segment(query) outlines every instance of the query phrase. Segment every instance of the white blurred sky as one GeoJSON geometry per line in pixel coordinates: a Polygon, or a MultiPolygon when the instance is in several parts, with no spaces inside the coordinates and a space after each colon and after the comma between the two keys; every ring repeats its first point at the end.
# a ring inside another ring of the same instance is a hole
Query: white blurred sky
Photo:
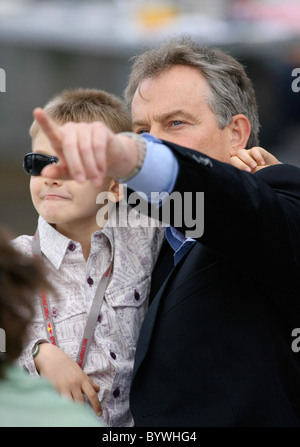
{"type": "Polygon", "coordinates": [[[47,45],[88,48],[99,48],[120,49],[124,47],[133,47],[137,44],[153,45],[168,35],[187,33],[206,44],[210,45],[244,43],[254,43],[289,40],[300,36],[300,0],[281,1],[277,0],[191,0],[132,0],[90,1],[0,0],[0,40],[20,41],[33,45],[47,45]]]}

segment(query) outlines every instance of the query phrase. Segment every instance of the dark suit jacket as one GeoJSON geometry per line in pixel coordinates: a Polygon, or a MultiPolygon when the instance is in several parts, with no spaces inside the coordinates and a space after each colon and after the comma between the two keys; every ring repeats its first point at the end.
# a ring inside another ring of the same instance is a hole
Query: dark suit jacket
{"type": "Polygon", "coordinates": [[[300,169],[293,166],[281,165],[266,168],[253,175],[195,152],[167,143],[178,158],[180,169],[174,191],[204,191],[205,203],[204,234],[172,271],[170,264],[171,256],[167,246],[163,247],[153,276],[151,304],[144,321],[138,342],[131,389],[130,403],[136,426],[164,427],[235,426],[300,426],[300,355],[292,350],[292,330],[300,326],[300,169]],[[161,284],[171,269],[167,280],[161,284]]]}

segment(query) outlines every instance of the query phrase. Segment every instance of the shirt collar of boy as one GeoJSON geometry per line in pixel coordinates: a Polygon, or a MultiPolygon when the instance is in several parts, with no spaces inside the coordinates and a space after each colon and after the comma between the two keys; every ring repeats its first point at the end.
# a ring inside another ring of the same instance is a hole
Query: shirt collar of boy
{"type": "Polygon", "coordinates": [[[39,215],[38,223],[38,227],[40,239],[40,243],[41,251],[49,260],[53,264],[56,269],[59,269],[66,252],[69,246],[72,241],[60,233],[51,225],[47,222],[39,215]]]}
{"type": "MultiPolygon", "coordinates": [[[[51,225],[40,216],[39,215],[38,223],[41,251],[57,270],[59,269],[66,254],[71,244],[76,244],[78,247],[78,243],[60,233],[51,225]]],[[[102,243],[102,239],[99,235],[104,234],[108,238],[111,249],[114,245],[114,236],[113,229],[106,225],[103,229],[92,234],[92,241],[91,254],[95,248],[98,251],[102,243]]],[[[112,250],[110,250],[111,254],[112,250]]]]}
{"type": "Polygon", "coordinates": [[[98,250],[103,248],[103,242],[106,246],[109,245],[110,252],[109,257],[109,262],[112,262],[113,252],[114,243],[115,239],[114,231],[112,227],[106,224],[103,228],[103,229],[93,233],[91,240],[91,254],[93,254],[94,249],[98,254],[98,250]],[[105,235],[109,242],[109,244],[107,244],[107,242],[102,236],[105,235]]]}

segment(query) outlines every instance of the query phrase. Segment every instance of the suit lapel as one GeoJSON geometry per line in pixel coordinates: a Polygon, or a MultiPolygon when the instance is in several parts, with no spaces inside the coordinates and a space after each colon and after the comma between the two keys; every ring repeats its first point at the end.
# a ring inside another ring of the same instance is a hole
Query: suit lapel
{"type": "Polygon", "coordinates": [[[151,284],[151,289],[149,299],[149,307],[157,294],[171,271],[174,267],[174,252],[166,239],[163,244],[158,258],[155,265],[154,269],[152,273],[151,284]]]}
{"type": "Polygon", "coordinates": [[[190,247],[176,266],[174,266],[163,283],[155,297],[152,302],[148,310],[141,329],[140,334],[137,345],[133,373],[133,377],[143,361],[148,350],[149,345],[157,314],[160,302],[166,288],[171,278],[175,273],[193,247],[199,244],[195,244],[190,247]]]}

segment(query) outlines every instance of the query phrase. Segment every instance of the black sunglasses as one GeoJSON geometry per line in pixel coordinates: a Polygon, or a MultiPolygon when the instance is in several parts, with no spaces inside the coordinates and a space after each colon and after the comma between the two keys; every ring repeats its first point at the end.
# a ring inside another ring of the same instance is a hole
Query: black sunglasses
{"type": "Polygon", "coordinates": [[[49,164],[58,162],[58,158],[55,156],[50,156],[38,153],[31,153],[33,152],[26,154],[24,158],[23,165],[24,171],[28,174],[32,176],[37,176],[41,175],[41,172],[43,168],[49,164]]]}

